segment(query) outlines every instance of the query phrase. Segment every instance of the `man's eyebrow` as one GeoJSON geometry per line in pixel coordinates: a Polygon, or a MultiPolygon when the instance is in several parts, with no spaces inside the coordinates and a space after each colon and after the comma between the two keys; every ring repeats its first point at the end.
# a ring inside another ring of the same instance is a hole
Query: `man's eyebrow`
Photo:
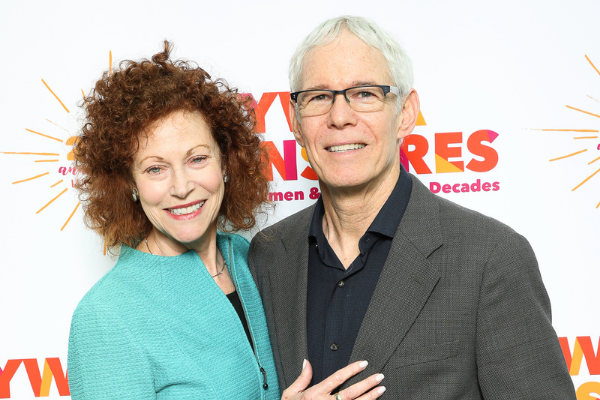
{"type": "Polygon", "coordinates": [[[377,85],[377,83],[373,81],[355,81],[352,83],[352,87],[359,86],[376,85],[377,85]]]}
{"type": "MultiPolygon", "coordinates": [[[[377,85],[377,83],[373,81],[353,81],[348,88],[352,87],[361,86],[373,85],[377,85]]],[[[330,90],[334,90],[329,87],[330,86],[323,84],[319,84],[321,85],[317,85],[304,89],[305,90],[324,90],[322,89],[330,90]]]]}
{"type": "Polygon", "coordinates": [[[310,87],[309,87],[303,90],[315,90],[328,89],[330,88],[326,85],[322,84],[318,85],[317,85],[310,87]]]}

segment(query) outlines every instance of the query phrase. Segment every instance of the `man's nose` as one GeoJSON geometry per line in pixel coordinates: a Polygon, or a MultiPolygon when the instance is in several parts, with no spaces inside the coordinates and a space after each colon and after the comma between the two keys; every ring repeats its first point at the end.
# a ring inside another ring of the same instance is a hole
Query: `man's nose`
{"type": "Polygon", "coordinates": [[[351,108],[349,103],[344,95],[340,93],[335,96],[333,100],[333,103],[328,115],[328,127],[334,127],[341,128],[347,125],[356,125],[357,119],[356,112],[351,108]]]}

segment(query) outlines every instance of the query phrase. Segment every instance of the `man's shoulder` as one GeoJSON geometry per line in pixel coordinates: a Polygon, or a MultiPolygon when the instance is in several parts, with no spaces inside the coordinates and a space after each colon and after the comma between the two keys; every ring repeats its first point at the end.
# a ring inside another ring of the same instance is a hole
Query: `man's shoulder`
{"type": "Polygon", "coordinates": [[[532,266],[537,266],[534,253],[527,239],[508,225],[493,218],[432,193],[427,187],[419,183],[413,193],[415,203],[408,208],[412,211],[406,214],[398,233],[405,237],[423,254],[431,261],[438,259],[438,270],[462,268],[479,268],[485,265],[492,265],[506,272],[508,268],[516,274],[524,262],[532,266]],[[498,263],[488,264],[489,260],[504,260],[498,263]],[[518,260],[519,262],[511,263],[506,260],[518,260]],[[436,252],[437,257],[429,257],[436,252]]]}
{"type": "Polygon", "coordinates": [[[310,226],[310,221],[314,212],[315,204],[309,206],[287,217],[265,229],[266,230],[281,230],[296,229],[305,224],[298,224],[304,222],[309,222],[305,225],[310,226]]]}
{"type": "Polygon", "coordinates": [[[314,204],[283,219],[268,227],[263,229],[255,235],[252,241],[254,244],[271,242],[276,239],[283,239],[287,237],[297,237],[297,235],[307,236],[315,206],[314,204]]]}
{"type": "Polygon", "coordinates": [[[480,212],[463,206],[433,193],[417,179],[413,179],[414,188],[413,192],[416,196],[416,201],[423,203],[414,208],[419,215],[413,215],[412,219],[416,221],[426,218],[435,218],[439,223],[439,227],[446,236],[454,236],[458,235],[465,236],[474,236],[485,235],[498,237],[501,236],[520,236],[514,229],[492,217],[485,215],[480,212]]]}
{"type": "Polygon", "coordinates": [[[261,276],[273,265],[277,265],[276,260],[281,260],[289,257],[288,251],[300,249],[302,241],[306,241],[314,208],[314,204],[258,232],[251,241],[248,255],[249,267],[257,283],[257,287],[261,288],[261,276]]]}
{"type": "Polygon", "coordinates": [[[500,236],[513,235],[519,235],[516,231],[506,224],[492,217],[475,210],[459,205],[447,199],[440,198],[439,202],[440,206],[440,220],[443,226],[450,228],[453,227],[460,227],[467,230],[475,235],[486,233],[487,234],[500,236]]]}

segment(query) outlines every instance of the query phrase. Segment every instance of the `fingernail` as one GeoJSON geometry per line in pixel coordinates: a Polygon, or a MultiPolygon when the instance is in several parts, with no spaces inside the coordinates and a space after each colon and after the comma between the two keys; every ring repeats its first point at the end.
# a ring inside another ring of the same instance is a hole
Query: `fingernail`
{"type": "Polygon", "coordinates": [[[379,382],[380,382],[384,379],[384,375],[383,374],[379,374],[376,376],[376,380],[379,382]]]}
{"type": "Polygon", "coordinates": [[[359,366],[362,368],[365,368],[368,364],[368,362],[367,361],[364,361],[360,362],[359,366]]]}
{"type": "Polygon", "coordinates": [[[305,358],[303,361],[302,370],[305,368],[307,360],[305,358]]]}
{"type": "Polygon", "coordinates": [[[386,390],[387,389],[383,386],[380,386],[377,390],[378,394],[383,394],[386,390]]]}

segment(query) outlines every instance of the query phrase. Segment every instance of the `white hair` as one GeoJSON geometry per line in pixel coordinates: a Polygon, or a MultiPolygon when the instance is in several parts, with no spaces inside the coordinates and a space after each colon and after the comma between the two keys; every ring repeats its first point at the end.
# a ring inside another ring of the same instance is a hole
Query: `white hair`
{"type": "Polygon", "coordinates": [[[398,106],[408,96],[413,85],[413,73],[412,64],[407,54],[396,40],[372,21],[366,18],[353,16],[342,16],[325,21],[310,33],[298,46],[290,61],[289,74],[290,87],[292,92],[301,90],[301,77],[304,57],[313,48],[326,45],[339,37],[344,29],[355,35],[371,47],[380,51],[387,63],[390,74],[395,86],[400,89],[400,96],[398,96],[398,106]]]}

